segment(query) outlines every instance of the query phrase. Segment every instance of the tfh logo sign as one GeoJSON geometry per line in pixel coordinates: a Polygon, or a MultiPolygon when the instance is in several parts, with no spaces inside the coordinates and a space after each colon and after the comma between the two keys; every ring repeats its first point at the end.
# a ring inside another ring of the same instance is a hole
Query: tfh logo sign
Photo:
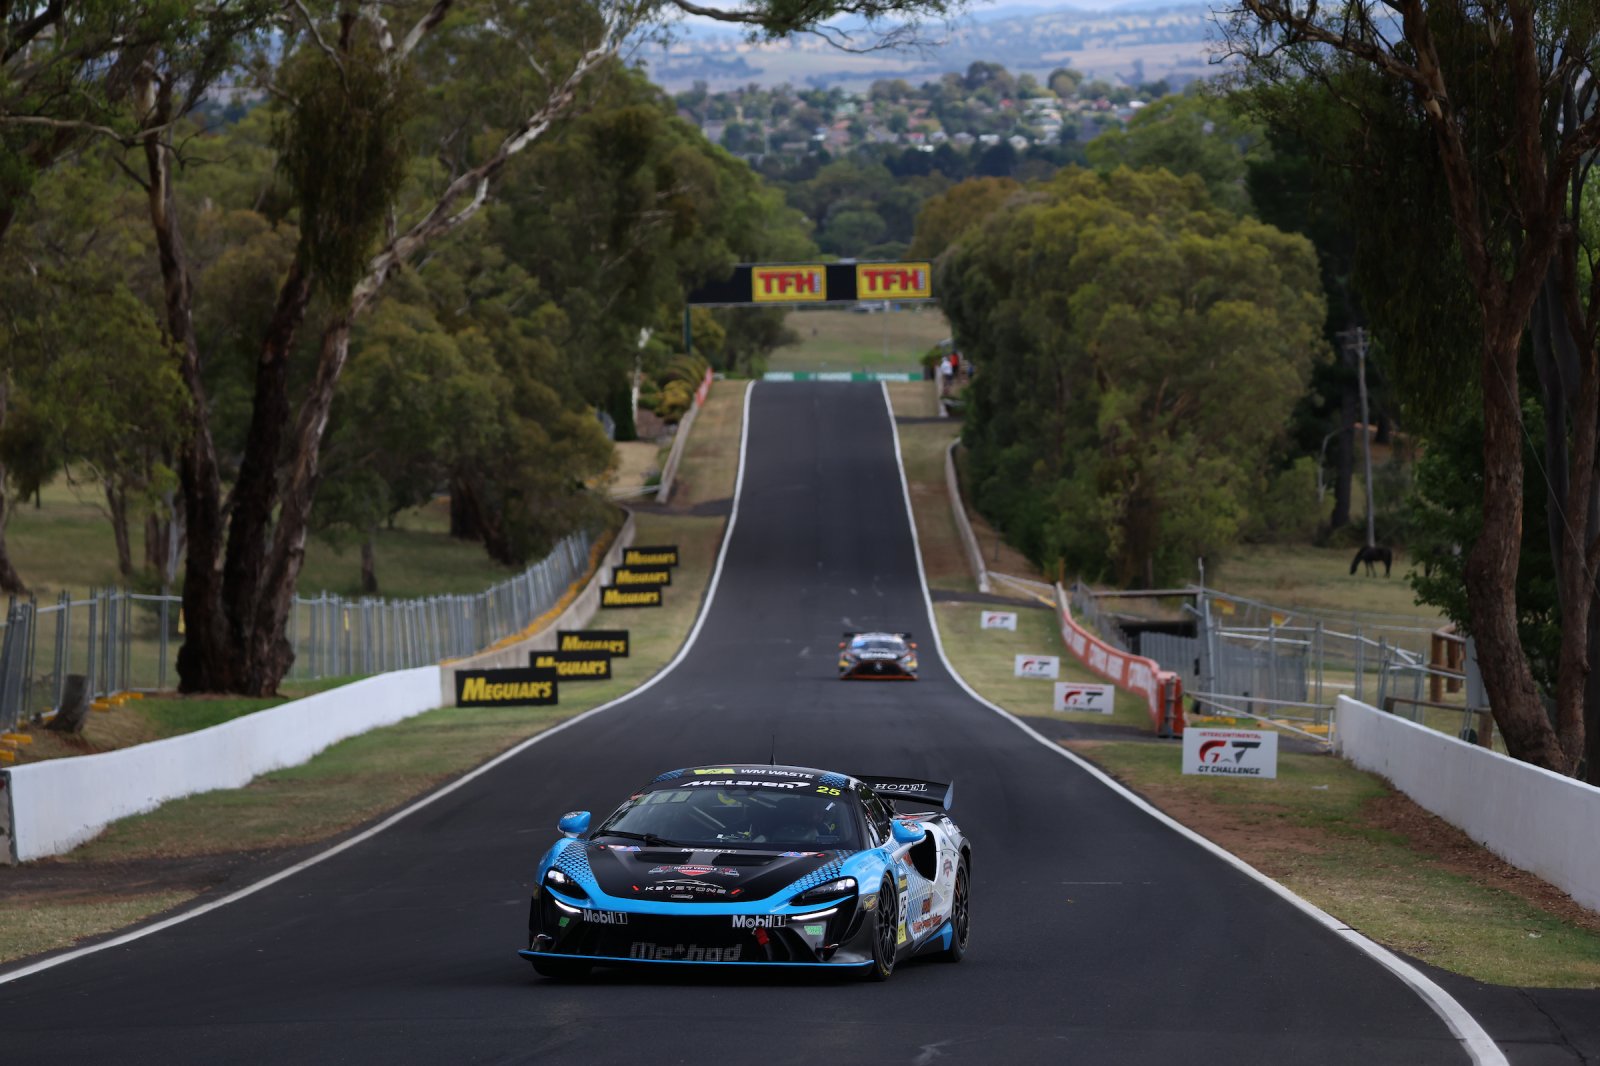
{"type": "Polygon", "coordinates": [[[926,299],[931,297],[931,271],[928,263],[880,263],[858,265],[856,269],[857,299],[926,299]]]}
{"type": "Polygon", "coordinates": [[[1190,728],[1184,732],[1183,773],[1200,775],[1269,778],[1276,778],[1278,734],[1269,731],[1200,729],[1190,728]]]}
{"type": "Polygon", "coordinates": [[[795,266],[752,267],[752,298],[754,302],[826,301],[827,297],[826,272],[822,265],[799,265],[795,266]]]}

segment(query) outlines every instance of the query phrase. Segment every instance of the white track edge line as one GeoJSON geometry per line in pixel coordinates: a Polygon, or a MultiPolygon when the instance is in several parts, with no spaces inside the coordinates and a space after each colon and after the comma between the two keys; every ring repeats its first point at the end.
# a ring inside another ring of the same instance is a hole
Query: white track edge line
{"type": "Polygon", "coordinates": [[[675,657],[644,683],[611,701],[581,713],[527,739],[359,833],[304,860],[220,898],[127,933],[30,964],[0,975],[0,986],[89,955],[136,941],[243,899],[337,855],[368,840],[530,748],[580,722],[634,699],[671,674],[693,648],[712,606],[736,524],[746,467],[751,399],[755,381],[746,386],[740,436],[739,459],[732,507],[709,585],[694,624],[675,657]]]}
{"type": "Polygon", "coordinates": [[[1503,1052],[1473,1016],[1454,997],[1411,964],[1303,898],[1232,853],[1169,816],[1088,761],[1047,738],[1012,713],[981,696],[954,667],[945,652],[923,564],[915,514],[911,503],[892,401],[885,383],[882,389],[894,445],[896,462],[917,562],[918,574],[937,653],[952,678],[973,700],[1000,715],[1043,746],[1079,767],[1132,805],[1255,880],[1391,972],[1416,993],[1441,1018],[1477,1066],[1509,1066],[1503,1052]]]}

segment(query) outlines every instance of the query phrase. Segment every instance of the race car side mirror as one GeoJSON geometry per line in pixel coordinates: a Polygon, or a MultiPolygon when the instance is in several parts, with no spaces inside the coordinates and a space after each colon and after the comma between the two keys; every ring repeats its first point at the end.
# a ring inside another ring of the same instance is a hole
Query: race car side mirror
{"type": "Polygon", "coordinates": [[[588,831],[591,821],[591,815],[589,811],[575,811],[564,814],[557,823],[558,831],[568,838],[575,838],[588,831]]]}
{"type": "Polygon", "coordinates": [[[926,831],[920,824],[896,819],[892,824],[892,836],[895,843],[902,845],[909,845],[918,843],[926,836],[926,831]]]}

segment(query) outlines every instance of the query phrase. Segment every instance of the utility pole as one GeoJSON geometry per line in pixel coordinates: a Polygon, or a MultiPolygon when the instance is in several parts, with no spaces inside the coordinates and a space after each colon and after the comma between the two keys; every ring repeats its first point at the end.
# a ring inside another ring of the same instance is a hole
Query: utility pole
{"type": "Polygon", "coordinates": [[[1358,376],[1358,386],[1362,433],[1366,503],[1366,548],[1375,547],[1375,516],[1368,400],[1365,370],[1365,362],[1368,345],[1368,335],[1363,327],[1356,327],[1339,334],[1347,350],[1353,350],[1357,358],[1358,376]]]}

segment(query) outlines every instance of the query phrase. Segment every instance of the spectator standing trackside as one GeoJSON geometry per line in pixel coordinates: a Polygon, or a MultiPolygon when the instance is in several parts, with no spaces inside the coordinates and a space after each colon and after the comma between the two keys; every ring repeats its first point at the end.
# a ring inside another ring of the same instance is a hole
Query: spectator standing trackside
{"type": "Polygon", "coordinates": [[[940,361],[941,389],[941,395],[948,396],[951,390],[953,382],[953,369],[951,360],[947,358],[940,361]]]}
{"type": "Polygon", "coordinates": [[[951,377],[954,379],[959,379],[962,367],[959,352],[951,351],[949,358],[951,365],[951,377]]]}

